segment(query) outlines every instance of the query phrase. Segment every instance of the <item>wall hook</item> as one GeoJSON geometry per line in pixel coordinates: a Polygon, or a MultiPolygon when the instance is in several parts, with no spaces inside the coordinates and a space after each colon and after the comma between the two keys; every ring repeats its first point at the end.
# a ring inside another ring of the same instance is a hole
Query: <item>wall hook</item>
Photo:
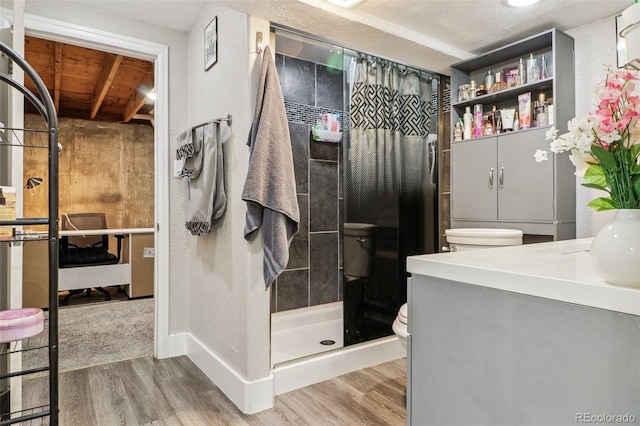
{"type": "Polygon", "coordinates": [[[263,33],[261,32],[257,32],[256,35],[256,53],[261,54],[263,53],[263,33]]]}

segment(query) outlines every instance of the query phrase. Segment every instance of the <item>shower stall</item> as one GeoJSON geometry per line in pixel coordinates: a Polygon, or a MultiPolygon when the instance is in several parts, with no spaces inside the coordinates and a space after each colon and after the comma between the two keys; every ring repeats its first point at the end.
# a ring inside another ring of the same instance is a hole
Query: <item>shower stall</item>
{"type": "Polygon", "coordinates": [[[438,140],[438,88],[441,76],[354,51],[281,29],[275,29],[276,64],[284,98],[291,138],[301,219],[300,230],[291,244],[289,264],[271,288],[272,336],[272,364],[276,364],[393,334],[391,327],[401,305],[406,302],[406,256],[437,251],[438,231],[437,179],[436,164],[438,140]],[[322,114],[333,114],[338,117],[342,137],[339,142],[314,141],[312,127],[321,124],[322,114]]]}

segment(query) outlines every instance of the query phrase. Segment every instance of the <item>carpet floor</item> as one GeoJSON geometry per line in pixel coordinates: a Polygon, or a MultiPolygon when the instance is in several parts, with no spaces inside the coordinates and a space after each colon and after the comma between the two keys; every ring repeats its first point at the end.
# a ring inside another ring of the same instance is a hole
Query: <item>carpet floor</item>
{"type": "MultiPolygon", "coordinates": [[[[154,298],[115,301],[70,307],[60,307],[58,316],[59,364],[60,372],[68,371],[125,360],[152,354],[154,333],[154,298]]],[[[48,352],[46,348],[48,340],[48,334],[46,326],[44,332],[29,339],[23,346],[27,349],[45,346],[45,348],[26,351],[23,355],[23,369],[32,368],[47,365],[48,352]]],[[[48,324],[48,312],[45,312],[45,323],[48,324]]]]}

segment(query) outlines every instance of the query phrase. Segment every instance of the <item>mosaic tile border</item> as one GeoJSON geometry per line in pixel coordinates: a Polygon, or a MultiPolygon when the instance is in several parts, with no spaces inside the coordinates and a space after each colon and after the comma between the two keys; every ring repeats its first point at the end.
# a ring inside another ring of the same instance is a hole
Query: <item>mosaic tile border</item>
{"type": "Polygon", "coordinates": [[[311,125],[311,126],[315,125],[319,116],[326,113],[340,114],[340,125],[342,129],[345,122],[349,123],[349,115],[343,111],[300,104],[288,101],[285,101],[285,107],[288,121],[290,122],[311,125]]]}

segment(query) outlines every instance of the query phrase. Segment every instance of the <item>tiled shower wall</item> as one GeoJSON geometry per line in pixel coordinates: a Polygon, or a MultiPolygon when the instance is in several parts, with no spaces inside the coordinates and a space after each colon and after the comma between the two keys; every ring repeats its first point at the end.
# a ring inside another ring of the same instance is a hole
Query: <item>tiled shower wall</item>
{"type": "Polygon", "coordinates": [[[343,71],[320,64],[287,56],[276,54],[276,65],[285,102],[291,139],[296,179],[297,194],[301,217],[300,230],[291,243],[289,264],[272,287],[271,311],[276,312],[333,302],[341,300],[340,210],[341,198],[339,165],[341,145],[314,141],[310,136],[311,129],[320,114],[328,112],[341,114],[344,119],[343,71]]]}

